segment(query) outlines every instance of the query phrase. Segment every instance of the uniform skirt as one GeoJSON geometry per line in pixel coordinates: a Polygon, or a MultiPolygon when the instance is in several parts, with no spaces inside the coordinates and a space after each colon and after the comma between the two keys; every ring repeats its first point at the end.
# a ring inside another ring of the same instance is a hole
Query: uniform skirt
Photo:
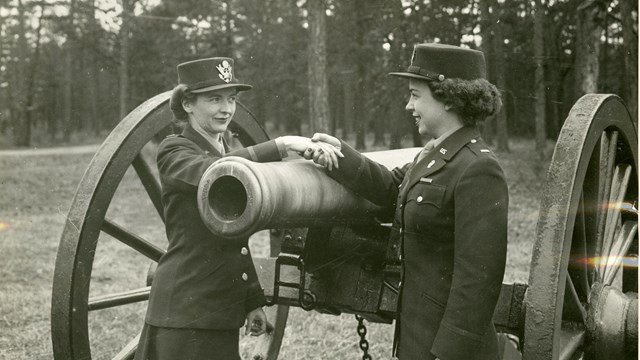
{"type": "Polygon", "coordinates": [[[141,335],[134,360],[174,360],[178,359],[185,360],[240,360],[238,343],[239,339],[239,330],[221,330],[199,329],[171,328],[156,327],[145,323],[141,335]]]}

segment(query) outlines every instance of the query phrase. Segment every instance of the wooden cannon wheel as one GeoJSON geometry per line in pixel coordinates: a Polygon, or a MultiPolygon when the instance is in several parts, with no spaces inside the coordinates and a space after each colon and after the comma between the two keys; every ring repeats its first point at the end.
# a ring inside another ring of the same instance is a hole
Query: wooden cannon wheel
{"type": "MultiPolygon", "coordinates": [[[[129,168],[133,167],[142,185],[139,192],[144,192],[157,212],[155,229],[164,236],[163,213],[161,202],[161,190],[155,163],[155,153],[150,156],[144,156],[141,150],[157,135],[170,133],[172,116],[168,104],[170,92],[165,92],[150,99],[135,109],[118,124],[96,153],[79,184],[71,206],[59,245],[54,274],[51,315],[53,350],[55,359],[76,360],[87,360],[92,358],[132,359],[139,339],[134,334],[117,349],[109,349],[110,354],[98,353],[96,343],[102,342],[101,335],[90,336],[90,313],[116,308],[126,308],[148,299],[150,289],[144,281],[140,284],[123,284],[129,290],[112,293],[108,290],[94,291],[101,284],[91,276],[96,262],[96,249],[100,243],[115,240],[125,245],[126,250],[136,252],[156,263],[165,251],[161,241],[147,239],[109,217],[108,211],[118,187],[129,168]]],[[[269,319],[274,322],[275,329],[271,336],[262,336],[256,342],[252,357],[259,354],[265,359],[276,359],[280,347],[288,313],[288,306],[274,306],[266,309],[269,319]]],[[[268,140],[268,136],[252,115],[242,104],[238,104],[237,111],[229,128],[237,137],[243,147],[268,140]]],[[[277,255],[277,244],[272,244],[272,256],[277,255]]],[[[113,332],[118,332],[114,324],[105,324],[113,332]]],[[[138,332],[143,326],[141,321],[137,326],[138,332]]],[[[113,323],[127,319],[112,319],[113,323]]]]}
{"type": "Polygon", "coordinates": [[[638,195],[637,148],[637,131],[625,106],[616,95],[589,94],[581,98],[573,107],[563,127],[556,145],[541,200],[536,242],[533,251],[528,288],[525,299],[525,314],[523,356],[524,360],[567,359],[620,359],[637,357],[637,293],[638,215],[632,206],[637,206],[638,195]],[[629,259],[633,263],[628,267],[623,266],[629,259]]]}

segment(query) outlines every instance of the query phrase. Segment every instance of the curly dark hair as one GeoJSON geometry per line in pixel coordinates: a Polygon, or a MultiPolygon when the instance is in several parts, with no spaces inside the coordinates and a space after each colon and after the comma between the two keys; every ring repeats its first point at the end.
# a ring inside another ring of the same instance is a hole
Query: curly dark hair
{"type": "Polygon", "coordinates": [[[484,79],[466,80],[453,78],[440,81],[427,81],[429,87],[435,99],[451,106],[453,111],[457,113],[461,118],[465,126],[474,125],[478,122],[486,119],[486,118],[499,112],[502,105],[501,95],[497,87],[484,79]]]}
{"type": "Polygon", "coordinates": [[[197,94],[191,93],[187,85],[183,84],[178,84],[173,90],[170,100],[170,108],[173,114],[174,118],[173,120],[176,125],[182,127],[187,124],[189,119],[188,114],[185,110],[183,106],[183,101],[191,102],[195,101],[197,94]]]}

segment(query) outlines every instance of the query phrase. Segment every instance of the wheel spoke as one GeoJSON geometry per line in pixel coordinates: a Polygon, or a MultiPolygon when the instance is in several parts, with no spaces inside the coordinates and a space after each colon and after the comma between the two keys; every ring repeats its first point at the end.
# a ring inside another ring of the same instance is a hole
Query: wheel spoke
{"type": "Polygon", "coordinates": [[[127,344],[112,360],[132,360],[134,359],[137,348],[141,335],[142,334],[139,334],[127,344]]]}
{"type": "Polygon", "coordinates": [[[100,310],[114,307],[148,300],[151,286],[145,287],[114,294],[103,295],[95,297],[89,299],[88,310],[91,311],[100,310]]]}
{"type": "Polygon", "coordinates": [[[585,300],[590,290],[589,278],[590,279],[588,272],[593,271],[588,265],[587,259],[589,258],[587,236],[585,222],[584,193],[581,197],[575,223],[574,234],[572,241],[572,249],[571,256],[574,261],[572,261],[569,267],[569,272],[572,279],[575,279],[580,294],[585,300]]]}
{"type": "MultiPolygon", "coordinates": [[[[582,216],[586,246],[586,254],[577,260],[583,261],[588,273],[588,288],[596,281],[596,271],[595,267],[586,265],[587,259],[598,255],[600,237],[598,220],[601,212],[601,183],[605,180],[601,176],[602,161],[601,150],[606,137],[603,133],[601,142],[597,143],[590,158],[586,172],[582,190],[582,200],[578,211],[582,211],[582,216]]],[[[580,225],[576,222],[576,227],[580,225]]]]}
{"type": "Polygon", "coordinates": [[[161,198],[161,186],[157,177],[152,170],[151,166],[149,165],[139,153],[132,162],[132,164],[137,174],[149,197],[161,218],[164,222],[164,213],[161,198]]]}
{"type": "Polygon", "coordinates": [[[612,247],[611,253],[609,255],[609,261],[607,263],[607,271],[605,272],[604,283],[608,285],[611,285],[621,266],[624,259],[635,239],[638,228],[638,222],[628,220],[624,222],[612,247]]]}
{"type": "MultiPolygon", "coordinates": [[[[627,190],[630,178],[631,170],[631,166],[627,165],[619,165],[621,166],[616,166],[612,180],[610,196],[607,205],[606,203],[607,212],[601,256],[610,256],[611,249],[618,225],[620,221],[620,215],[621,205],[627,190]]],[[[604,273],[607,269],[603,263],[599,268],[599,273],[602,275],[601,279],[604,279],[604,273]]],[[[605,265],[607,262],[605,258],[605,265]]]]}
{"type": "Polygon", "coordinates": [[[157,262],[165,252],[164,250],[133,233],[128,231],[106,217],[103,223],[102,230],[106,233],[137,251],[152,260],[157,262]]]}
{"type": "Polygon", "coordinates": [[[567,276],[566,281],[564,300],[563,315],[563,319],[566,320],[577,322],[584,324],[586,323],[586,311],[580,300],[570,276],[567,276]]]}
{"type": "Polygon", "coordinates": [[[567,360],[574,359],[576,351],[578,351],[579,347],[583,344],[585,336],[585,332],[584,328],[580,327],[574,328],[566,328],[563,326],[560,331],[560,353],[559,360],[567,360]]]}
{"type": "MultiPolygon", "coordinates": [[[[615,156],[617,144],[618,132],[613,130],[610,135],[606,131],[601,135],[600,148],[599,172],[600,176],[598,196],[597,234],[596,241],[596,249],[595,256],[602,254],[606,217],[607,219],[608,208],[606,205],[609,199],[615,162],[615,156]]],[[[601,281],[601,273],[596,272],[595,276],[601,281]]]]}
{"type": "MultiPolygon", "coordinates": [[[[619,167],[616,167],[612,176],[611,187],[609,191],[609,197],[604,201],[601,204],[605,211],[604,217],[604,226],[600,250],[598,256],[607,256],[609,252],[611,244],[611,241],[609,233],[615,230],[613,227],[613,198],[616,194],[620,176],[619,167]]],[[[604,267],[601,263],[598,267],[598,271],[601,281],[604,277],[603,275],[604,267]]]]}

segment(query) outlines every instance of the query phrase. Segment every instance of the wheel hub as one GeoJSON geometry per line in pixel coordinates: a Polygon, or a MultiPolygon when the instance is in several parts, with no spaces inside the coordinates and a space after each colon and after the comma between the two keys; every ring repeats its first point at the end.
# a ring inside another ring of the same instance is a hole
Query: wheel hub
{"type": "Polygon", "coordinates": [[[587,352],[593,354],[594,359],[624,359],[627,353],[636,353],[638,342],[638,300],[637,293],[624,293],[614,287],[597,283],[592,288],[589,301],[592,305],[588,310],[587,329],[591,344],[587,352]]]}

